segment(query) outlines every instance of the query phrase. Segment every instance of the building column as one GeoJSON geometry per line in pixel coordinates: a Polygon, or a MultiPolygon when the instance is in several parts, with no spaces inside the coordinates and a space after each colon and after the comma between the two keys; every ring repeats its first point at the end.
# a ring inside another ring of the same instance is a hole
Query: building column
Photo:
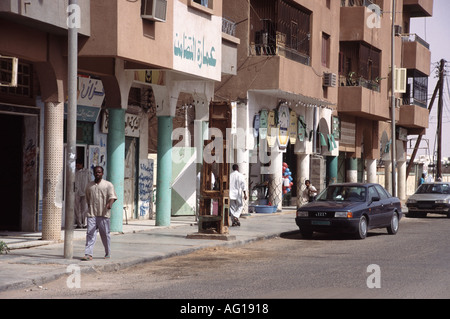
{"type": "Polygon", "coordinates": [[[108,119],[107,156],[107,178],[114,186],[118,198],[114,204],[111,211],[111,231],[116,232],[122,232],[123,220],[124,185],[125,151],[125,109],[108,109],[109,118],[108,119]]]}
{"type": "Polygon", "coordinates": [[[327,160],[327,167],[326,165],[327,171],[327,185],[336,183],[337,182],[338,170],[338,157],[336,156],[327,156],[326,162],[327,160]]]}
{"type": "Polygon", "coordinates": [[[401,201],[406,199],[406,180],[407,182],[406,175],[406,170],[407,166],[405,161],[399,161],[397,162],[398,172],[398,197],[401,201]]]}
{"type": "Polygon", "coordinates": [[[310,165],[310,155],[308,154],[297,154],[297,178],[296,182],[297,192],[297,207],[299,207],[307,203],[307,199],[303,199],[303,191],[304,191],[306,187],[305,185],[305,181],[309,179],[310,165]]]}
{"type": "Polygon", "coordinates": [[[358,162],[357,158],[348,158],[347,160],[347,164],[346,181],[350,183],[356,183],[358,180],[358,170],[357,172],[358,166],[358,162]]]}
{"type": "Polygon", "coordinates": [[[274,148],[272,149],[271,162],[271,171],[269,183],[269,200],[273,205],[278,207],[277,210],[282,210],[282,178],[283,180],[282,174],[283,154],[274,148]]]}
{"type": "Polygon", "coordinates": [[[172,116],[158,116],[157,166],[157,182],[156,205],[156,226],[170,226],[171,210],[171,201],[172,161],[172,141],[171,137],[173,128],[172,116]]]}
{"type": "Polygon", "coordinates": [[[370,183],[378,183],[377,176],[377,163],[375,159],[367,159],[366,162],[366,166],[367,182],[370,183]]]}
{"type": "Polygon", "coordinates": [[[61,240],[62,208],[63,178],[63,167],[64,147],[63,143],[64,121],[64,107],[63,103],[57,103],[45,102],[44,129],[44,153],[43,176],[43,203],[42,226],[42,240],[61,240]]]}

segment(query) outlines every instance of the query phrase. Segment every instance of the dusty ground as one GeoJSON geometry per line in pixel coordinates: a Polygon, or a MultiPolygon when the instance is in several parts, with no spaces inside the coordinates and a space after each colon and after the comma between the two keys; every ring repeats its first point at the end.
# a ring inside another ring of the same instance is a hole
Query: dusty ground
{"type": "Polygon", "coordinates": [[[81,274],[80,288],[67,288],[68,275],[57,280],[38,286],[33,286],[23,289],[0,292],[0,299],[6,299],[26,298],[30,299],[49,298],[114,298],[115,295],[119,295],[121,290],[142,290],[143,278],[154,287],[164,284],[170,281],[199,276],[205,271],[220,271],[221,275],[227,276],[231,263],[240,262],[251,259],[256,260],[271,256],[269,241],[264,241],[264,248],[260,242],[241,247],[229,248],[211,248],[197,251],[187,255],[174,257],[113,272],[94,272],[81,274]]]}

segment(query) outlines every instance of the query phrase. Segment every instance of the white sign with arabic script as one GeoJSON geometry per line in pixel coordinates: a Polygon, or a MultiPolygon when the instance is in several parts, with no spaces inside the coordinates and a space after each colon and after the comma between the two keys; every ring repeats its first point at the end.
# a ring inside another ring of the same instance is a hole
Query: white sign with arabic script
{"type": "Polygon", "coordinates": [[[90,78],[78,77],[78,100],[76,104],[86,106],[101,107],[105,96],[104,88],[101,80],[90,78]]]}
{"type": "Polygon", "coordinates": [[[210,19],[189,10],[187,6],[179,1],[174,1],[174,40],[173,47],[174,69],[183,72],[196,75],[215,80],[220,81],[221,77],[221,60],[222,22],[220,17],[212,15],[210,19]]]}

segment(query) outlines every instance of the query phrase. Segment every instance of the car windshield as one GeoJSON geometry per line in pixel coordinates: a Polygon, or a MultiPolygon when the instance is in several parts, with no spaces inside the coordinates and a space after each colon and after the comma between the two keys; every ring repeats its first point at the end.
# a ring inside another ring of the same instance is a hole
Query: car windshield
{"type": "Polygon", "coordinates": [[[341,201],[360,202],[364,202],[366,199],[366,188],[361,186],[353,186],[338,185],[334,186],[330,186],[323,191],[323,192],[318,195],[317,200],[320,201],[341,201]]]}
{"type": "Polygon", "coordinates": [[[418,189],[416,193],[419,194],[450,194],[450,185],[448,184],[422,184],[418,189]]]}

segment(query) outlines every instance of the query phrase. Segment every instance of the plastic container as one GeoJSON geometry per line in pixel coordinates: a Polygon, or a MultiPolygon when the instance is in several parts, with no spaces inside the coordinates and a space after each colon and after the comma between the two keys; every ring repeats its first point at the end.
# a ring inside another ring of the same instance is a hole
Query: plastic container
{"type": "Polygon", "coordinates": [[[277,208],[276,206],[262,205],[255,205],[254,208],[256,213],[263,213],[267,214],[268,213],[272,213],[276,212],[277,208]]]}

